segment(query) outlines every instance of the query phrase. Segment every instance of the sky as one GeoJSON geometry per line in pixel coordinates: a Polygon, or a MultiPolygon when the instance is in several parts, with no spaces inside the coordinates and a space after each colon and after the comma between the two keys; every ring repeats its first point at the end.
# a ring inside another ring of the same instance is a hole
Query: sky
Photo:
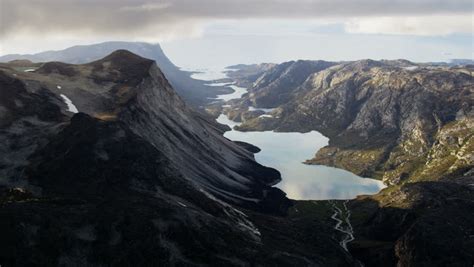
{"type": "Polygon", "coordinates": [[[116,40],[127,41],[143,41],[161,44],[165,51],[178,66],[195,67],[205,60],[206,65],[218,66],[241,63],[276,62],[298,59],[351,60],[364,58],[383,59],[404,58],[419,62],[448,60],[452,58],[473,58],[473,1],[467,0],[247,0],[27,0],[0,0],[0,55],[15,53],[31,53],[65,48],[74,45],[116,40]]]}

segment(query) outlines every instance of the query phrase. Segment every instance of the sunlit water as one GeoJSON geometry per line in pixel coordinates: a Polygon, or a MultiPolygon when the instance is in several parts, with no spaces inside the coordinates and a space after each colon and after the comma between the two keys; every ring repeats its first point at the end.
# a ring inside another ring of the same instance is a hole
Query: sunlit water
{"type": "Polygon", "coordinates": [[[226,74],[222,71],[222,69],[217,67],[211,68],[194,69],[191,67],[181,67],[180,69],[184,71],[186,71],[193,72],[191,76],[193,78],[199,80],[209,81],[227,78],[226,74]]]}
{"type": "MultiPolygon", "coordinates": [[[[325,199],[344,199],[353,198],[358,195],[363,194],[371,194],[376,193],[384,187],[383,183],[377,180],[366,178],[362,178],[347,171],[340,169],[317,165],[305,165],[302,162],[313,157],[316,151],[328,144],[328,139],[318,132],[314,131],[307,133],[282,133],[270,131],[260,132],[243,132],[232,130],[225,133],[225,137],[235,141],[243,141],[259,147],[262,150],[254,156],[260,164],[278,169],[282,176],[282,180],[277,186],[288,194],[289,197],[295,199],[312,199],[316,200],[325,199]]],[[[240,98],[247,91],[246,88],[230,85],[234,92],[226,95],[220,95],[216,98],[226,101],[233,99],[240,98]]],[[[228,125],[232,128],[239,124],[228,119],[226,115],[221,114],[216,121],[228,125]]],[[[213,73],[207,77],[214,77],[219,76],[213,73]]],[[[199,76],[199,78],[206,77],[205,73],[199,76]]],[[[270,113],[271,109],[265,109],[265,111],[270,113]]],[[[259,119],[267,119],[263,117],[259,119]]]]}

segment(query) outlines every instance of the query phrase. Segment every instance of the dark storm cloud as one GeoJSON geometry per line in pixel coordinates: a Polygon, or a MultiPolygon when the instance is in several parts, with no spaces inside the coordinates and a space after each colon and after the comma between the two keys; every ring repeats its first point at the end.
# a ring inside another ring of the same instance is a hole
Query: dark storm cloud
{"type": "Polygon", "coordinates": [[[471,0],[448,0],[444,1],[436,0],[355,0],[351,1],[333,0],[187,0],[152,1],[136,0],[27,0],[0,0],[1,15],[0,38],[20,32],[24,32],[40,34],[45,33],[66,33],[73,34],[77,32],[93,34],[118,34],[128,35],[145,31],[143,30],[166,31],[184,30],[197,22],[218,19],[232,19],[247,18],[251,19],[268,18],[332,18],[410,15],[408,16],[448,14],[470,14],[472,7],[471,0]]]}

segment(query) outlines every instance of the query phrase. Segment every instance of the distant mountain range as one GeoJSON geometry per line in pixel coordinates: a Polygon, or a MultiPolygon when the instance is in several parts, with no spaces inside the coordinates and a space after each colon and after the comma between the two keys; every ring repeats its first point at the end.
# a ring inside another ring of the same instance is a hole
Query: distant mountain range
{"type": "Polygon", "coordinates": [[[474,65],[474,60],[472,59],[452,59],[448,61],[448,64],[452,66],[467,65],[474,65]]]}
{"type": "Polygon", "coordinates": [[[53,51],[49,51],[33,54],[13,54],[0,56],[0,62],[8,62],[14,60],[29,60],[33,62],[45,62],[56,61],[74,64],[81,64],[90,62],[102,58],[116,50],[125,49],[140,56],[151,59],[156,61],[167,78],[178,93],[182,97],[189,103],[197,107],[201,106],[209,102],[209,98],[214,98],[218,94],[229,92],[231,90],[220,87],[212,87],[206,86],[204,81],[195,80],[190,77],[190,73],[181,70],[171,62],[163,52],[159,44],[154,44],[135,42],[106,42],[98,44],[74,46],[63,50],[53,51]]]}

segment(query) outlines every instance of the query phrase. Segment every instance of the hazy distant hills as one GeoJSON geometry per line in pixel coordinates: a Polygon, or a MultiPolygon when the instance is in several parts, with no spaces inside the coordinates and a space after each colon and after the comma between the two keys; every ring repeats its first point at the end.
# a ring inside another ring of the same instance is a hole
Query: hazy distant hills
{"type": "Polygon", "coordinates": [[[463,65],[474,65],[474,60],[472,59],[452,59],[447,63],[452,66],[463,65]]]}
{"type": "Polygon", "coordinates": [[[63,50],[49,51],[33,54],[27,54],[23,55],[17,54],[5,55],[0,57],[0,62],[8,62],[13,60],[24,59],[34,62],[42,62],[57,61],[74,64],[81,64],[93,61],[102,58],[116,50],[121,49],[125,49],[140,56],[151,59],[156,61],[158,65],[177,92],[188,102],[195,106],[199,106],[209,102],[208,98],[214,97],[218,94],[229,91],[223,88],[205,86],[203,81],[196,80],[191,78],[188,72],[182,71],[170,61],[161,48],[159,44],[154,44],[135,42],[106,42],[98,44],[74,46],[63,50]]]}

